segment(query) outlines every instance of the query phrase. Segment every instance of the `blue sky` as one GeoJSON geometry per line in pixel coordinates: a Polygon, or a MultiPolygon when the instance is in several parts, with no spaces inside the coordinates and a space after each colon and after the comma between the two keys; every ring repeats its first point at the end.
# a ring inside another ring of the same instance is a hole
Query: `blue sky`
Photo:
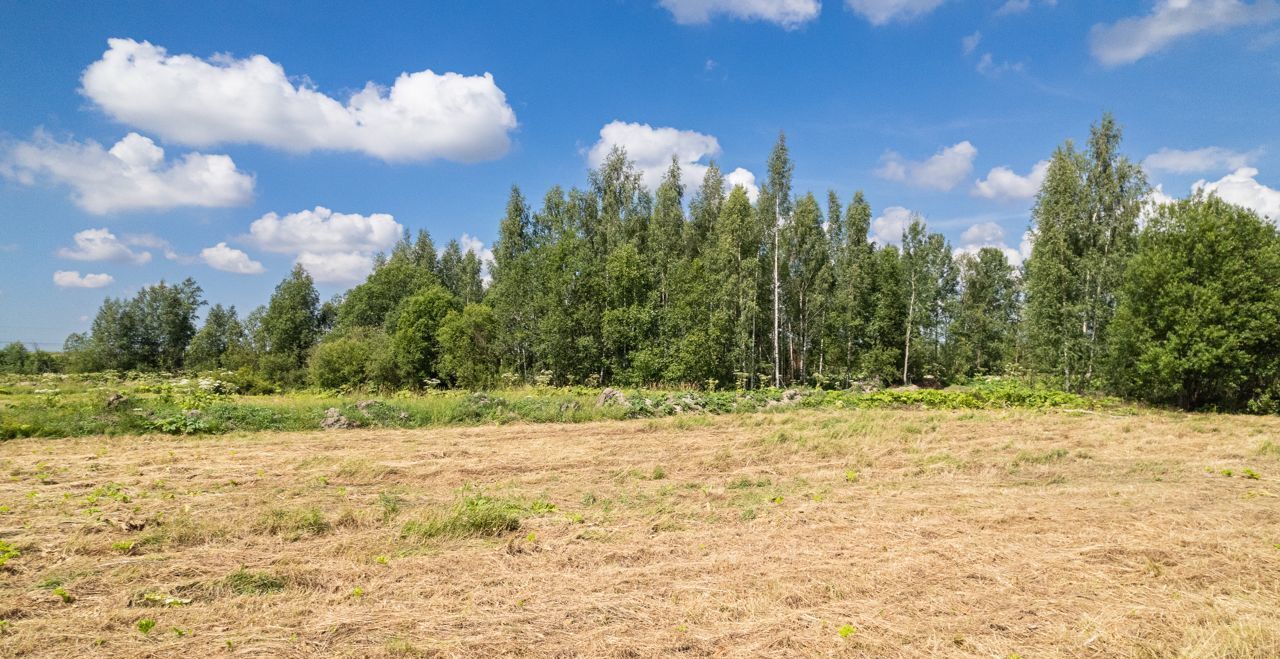
{"type": "Polygon", "coordinates": [[[823,0],[611,0],[572,2],[475,2],[458,3],[128,3],[0,3],[0,341],[19,340],[56,348],[69,332],[84,330],[102,297],[129,295],[145,284],[194,276],[210,299],[248,311],[263,301],[296,260],[317,270],[324,297],[346,289],[395,231],[427,228],[440,244],[463,235],[480,251],[493,240],[511,183],[537,201],[551,184],[583,185],[594,153],[617,141],[654,169],[678,152],[694,174],[712,158],[743,183],[760,174],[778,131],[785,129],[796,165],[796,189],[816,193],[866,191],[883,236],[892,236],[906,214],[917,212],[958,246],[1001,245],[1017,258],[1040,162],[1065,138],[1082,139],[1101,112],[1112,111],[1125,128],[1125,148],[1166,195],[1183,196],[1198,182],[1274,217],[1280,213],[1280,6],[1273,0],[823,0]]]}

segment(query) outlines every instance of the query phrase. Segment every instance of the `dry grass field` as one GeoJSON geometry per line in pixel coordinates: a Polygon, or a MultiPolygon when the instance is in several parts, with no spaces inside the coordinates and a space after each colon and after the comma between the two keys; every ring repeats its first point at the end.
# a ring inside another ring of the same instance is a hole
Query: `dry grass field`
{"type": "Polygon", "coordinates": [[[433,430],[267,433],[194,438],[138,437],[14,440],[0,444],[0,538],[12,546],[0,577],[0,656],[459,656],[1280,657],[1280,418],[1145,413],[1134,416],[1040,412],[793,411],[768,414],[556,425],[517,425],[433,430]]]}

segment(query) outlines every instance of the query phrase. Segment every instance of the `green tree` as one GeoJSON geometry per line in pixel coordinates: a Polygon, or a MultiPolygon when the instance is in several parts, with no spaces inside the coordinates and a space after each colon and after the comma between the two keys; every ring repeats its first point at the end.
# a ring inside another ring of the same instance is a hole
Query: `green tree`
{"type": "MultiPolygon", "coordinates": [[[[425,231],[419,233],[417,243],[409,243],[407,239],[401,240],[393,250],[390,257],[379,257],[374,268],[365,281],[349,290],[343,297],[337,311],[336,327],[394,327],[395,321],[393,313],[402,300],[427,287],[439,283],[434,267],[435,257],[429,250],[434,249],[429,235],[425,231]]],[[[459,256],[459,269],[462,264],[459,256]]]]}
{"type": "Polygon", "coordinates": [[[756,328],[759,323],[759,289],[761,245],[762,236],[759,223],[753,215],[746,190],[741,186],[735,186],[721,207],[720,216],[714,226],[711,259],[711,274],[718,279],[717,287],[708,291],[707,295],[722,313],[729,345],[727,353],[733,372],[738,373],[737,380],[750,383],[756,373],[756,328]]]}
{"type": "Polygon", "coordinates": [[[332,389],[347,389],[365,386],[379,387],[393,385],[397,376],[390,341],[381,327],[351,327],[327,335],[312,351],[308,360],[308,381],[315,386],[332,389]]]}
{"type": "Polygon", "coordinates": [[[904,330],[908,325],[908,301],[903,281],[905,268],[898,247],[891,245],[875,250],[870,261],[867,297],[870,309],[870,315],[866,333],[866,349],[860,354],[861,375],[881,383],[887,383],[900,380],[903,363],[904,330]]]}
{"type": "Polygon", "coordinates": [[[790,372],[794,380],[808,382],[811,370],[820,370],[820,365],[812,362],[820,361],[823,318],[830,289],[829,251],[820,208],[813,194],[805,194],[795,205],[795,210],[784,227],[785,241],[783,246],[786,262],[785,302],[790,372]]]}
{"type": "Polygon", "coordinates": [[[1136,242],[1137,218],[1149,190],[1141,167],[1119,154],[1121,131],[1109,114],[1092,127],[1086,153],[1079,153],[1070,141],[1055,151],[1033,211],[1032,252],[1026,264],[1028,340],[1034,365],[1042,371],[1057,374],[1067,389],[1081,390],[1095,385],[1106,342],[1107,327],[1115,310],[1115,292],[1136,242]]]}
{"type": "Polygon", "coordinates": [[[473,303],[465,306],[461,312],[451,311],[446,317],[437,334],[441,354],[440,363],[441,372],[456,386],[472,389],[482,389],[492,386],[497,377],[498,361],[495,352],[496,343],[497,321],[491,309],[485,305],[473,303]]]}
{"type": "Polygon", "coordinates": [[[28,373],[28,364],[32,352],[28,350],[24,344],[15,341],[10,343],[0,350],[0,372],[7,373],[28,373]]]}
{"type": "MultiPolygon", "coordinates": [[[[874,305],[869,298],[873,248],[867,241],[872,212],[860,190],[847,207],[842,221],[838,221],[830,214],[828,218],[831,251],[832,289],[828,310],[825,346],[830,370],[842,381],[849,382],[860,367],[860,357],[869,345],[867,328],[873,314],[874,305]]],[[[838,202],[829,204],[831,213],[839,213],[838,202]]]]}
{"type": "Polygon", "coordinates": [[[1275,226],[1247,210],[1210,196],[1198,196],[1159,208],[1142,231],[1137,250],[1126,268],[1111,336],[1110,380],[1121,394],[1154,402],[1176,404],[1186,409],[1210,407],[1239,411],[1252,403],[1255,410],[1273,412],[1280,408],[1280,259],[1280,241],[1275,226]]]}
{"type": "Polygon", "coordinates": [[[757,214],[762,236],[760,266],[763,270],[760,282],[767,284],[759,292],[759,307],[771,310],[767,317],[770,325],[767,330],[756,334],[759,354],[766,355],[772,367],[772,385],[781,387],[783,380],[781,346],[783,341],[782,294],[785,275],[780,246],[780,230],[793,211],[792,184],[794,164],[790,157],[784,133],[780,133],[767,161],[768,175],[757,199],[757,214]]]}
{"type": "Polygon", "coordinates": [[[437,335],[447,314],[461,307],[456,298],[441,286],[435,285],[420,291],[402,302],[397,314],[397,322],[392,339],[392,348],[400,380],[415,387],[420,386],[428,379],[437,378],[440,350],[437,335]]]}
{"type": "Polygon", "coordinates": [[[1010,357],[1014,346],[1018,307],[1018,289],[1014,271],[1003,251],[993,247],[983,247],[975,254],[966,254],[959,259],[961,275],[961,290],[955,319],[950,331],[955,370],[964,375],[997,373],[1010,357]]]}
{"type": "Polygon", "coordinates": [[[518,186],[512,186],[505,215],[499,226],[499,235],[494,247],[494,257],[491,269],[492,282],[487,297],[501,328],[499,334],[499,351],[503,358],[503,366],[514,369],[524,380],[528,381],[535,357],[534,346],[537,328],[537,321],[532,303],[540,286],[535,228],[528,205],[518,186]]]}
{"type": "Polygon", "coordinates": [[[227,359],[231,353],[244,348],[245,334],[242,326],[238,319],[234,305],[228,308],[218,304],[209,309],[203,325],[193,338],[187,348],[186,365],[190,368],[201,370],[223,368],[229,366],[227,359]]]}
{"type": "Polygon", "coordinates": [[[258,342],[262,350],[261,365],[265,374],[279,382],[292,383],[299,380],[310,350],[316,343],[320,335],[319,297],[312,278],[301,265],[295,265],[290,275],[277,286],[262,314],[256,321],[258,342]]]}

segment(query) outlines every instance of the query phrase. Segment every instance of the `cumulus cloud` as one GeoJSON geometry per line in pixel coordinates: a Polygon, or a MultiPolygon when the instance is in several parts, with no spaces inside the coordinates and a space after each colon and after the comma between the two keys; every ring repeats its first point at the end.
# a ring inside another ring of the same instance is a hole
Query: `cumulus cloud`
{"type": "Polygon", "coordinates": [[[975,31],[973,34],[963,37],[961,41],[963,53],[968,56],[973,53],[981,42],[982,36],[980,31],[975,31]]]}
{"type": "Polygon", "coordinates": [[[152,234],[128,234],[124,236],[124,241],[127,245],[160,250],[166,259],[184,262],[189,262],[190,258],[179,254],[168,241],[152,234]]]}
{"type": "Polygon", "coordinates": [[[892,206],[884,209],[881,215],[874,218],[871,223],[869,240],[881,245],[900,244],[903,234],[916,214],[906,208],[899,206],[892,206]]]}
{"type": "Polygon", "coordinates": [[[261,262],[254,261],[244,252],[238,249],[230,247],[223,241],[214,246],[202,249],[199,257],[204,263],[217,270],[238,274],[260,274],[266,271],[261,262]]]}
{"type": "Polygon", "coordinates": [[[993,222],[983,222],[972,225],[962,233],[959,243],[954,251],[955,255],[974,254],[986,247],[993,247],[1001,250],[1012,265],[1018,266],[1029,256],[1031,247],[1030,234],[1025,232],[1018,249],[1013,248],[1005,243],[1005,233],[1002,227],[993,222]]]}
{"type": "Polygon", "coordinates": [[[241,60],[225,54],[206,59],[187,54],[171,55],[162,47],[129,39],[109,39],[107,52],[83,72],[81,92],[113,119],[154,133],[171,142],[199,146],[227,143],[252,143],[299,153],[320,150],[361,152],[387,161],[444,159],[462,162],[484,161],[505,155],[510,145],[509,132],[517,128],[516,116],[490,74],[471,76],[427,70],[401,74],[389,88],[370,82],[343,102],[320,92],[304,78],[295,86],[281,65],[259,54],[241,60]]]}
{"type": "Polygon", "coordinates": [[[472,252],[484,263],[492,261],[494,256],[491,248],[488,248],[482,240],[464,232],[458,240],[463,253],[472,252]]]}
{"type": "Polygon", "coordinates": [[[1132,63],[1167,47],[1176,41],[1203,32],[1221,32],[1236,26],[1265,24],[1280,18],[1280,6],[1273,0],[1258,0],[1252,4],[1239,0],[1158,0],[1148,15],[1125,18],[1115,23],[1094,25],[1090,33],[1090,46],[1093,57],[1105,66],[1115,66],[1132,63]]]}
{"type": "Polygon", "coordinates": [[[946,0],[845,0],[845,4],[849,9],[862,16],[872,24],[878,26],[897,21],[906,22],[931,12],[946,0]]]}
{"type": "MultiPolygon", "coordinates": [[[[464,254],[468,252],[474,253],[480,260],[482,266],[481,277],[486,284],[491,281],[490,267],[494,259],[494,255],[492,249],[484,244],[482,240],[464,232],[458,240],[464,254]]],[[[442,253],[443,249],[438,250],[442,253]]]]}
{"type": "Polygon", "coordinates": [[[338,283],[349,284],[358,282],[367,276],[373,266],[373,258],[371,254],[358,252],[317,254],[304,251],[297,256],[296,262],[304,267],[317,283],[338,283]]]}
{"type": "Polygon", "coordinates": [[[1150,190],[1147,199],[1150,204],[1154,206],[1159,206],[1175,202],[1177,199],[1165,193],[1162,184],[1159,184],[1150,190]]]}
{"type": "Polygon", "coordinates": [[[1202,189],[1207,193],[1215,194],[1225,201],[1251,209],[1274,222],[1280,221],[1280,190],[1269,187],[1256,180],[1258,169],[1249,167],[1243,167],[1216,181],[1200,180],[1193,185],[1192,189],[1202,189]]]}
{"type": "Polygon", "coordinates": [[[368,215],[336,213],[325,207],[318,206],[312,210],[305,210],[281,216],[272,211],[250,224],[249,242],[266,251],[280,253],[295,253],[299,252],[326,253],[353,251],[373,252],[390,248],[402,236],[404,228],[391,215],[377,213],[368,215]]]}
{"type": "Polygon", "coordinates": [[[788,29],[793,29],[819,16],[821,8],[820,0],[660,0],[659,4],[670,12],[677,23],[684,24],[706,24],[718,15],[735,19],[771,22],[788,29]]]}
{"type": "Polygon", "coordinates": [[[875,171],[876,175],[889,180],[904,182],[915,187],[928,188],[940,190],[950,190],[971,174],[977,150],[970,142],[965,141],[942,149],[935,155],[923,161],[910,161],[894,151],[888,151],[881,159],[881,166],[875,171]]]}
{"type": "Polygon", "coordinates": [[[759,188],[757,184],[755,175],[751,172],[743,168],[736,168],[725,176],[726,183],[731,188],[735,186],[742,186],[746,192],[750,202],[754,203],[758,200],[759,192],[759,188]]]}
{"type": "Polygon", "coordinates": [[[113,282],[114,278],[107,274],[86,274],[82,276],[79,271],[56,271],[53,275],[53,282],[58,286],[64,288],[86,288],[93,289],[105,287],[113,282]]]}
{"type": "Polygon", "coordinates": [[[1154,216],[1161,206],[1178,201],[1175,197],[1167,194],[1163,189],[1163,184],[1158,184],[1150,189],[1147,196],[1142,205],[1138,218],[1138,224],[1140,228],[1145,226],[1154,216]]]}
{"type": "Polygon", "coordinates": [[[244,241],[267,252],[294,254],[298,263],[306,267],[316,281],[324,283],[348,283],[360,280],[371,270],[374,252],[389,250],[404,233],[404,227],[388,214],[374,214],[368,215],[336,213],[318,205],[314,210],[305,210],[281,216],[275,213],[268,213],[252,223],[244,241]]]}
{"type": "Polygon", "coordinates": [[[1049,164],[1048,160],[1042,160],[1034,164],[1027,175],[1023,176],[1006,167],[1001,166],[991,169],[985,179],[977,180],[971,192],[974,196],[990,199],[1007,200],[1032,199],[1038,192],[1045,178],[1049,164]]]}
{"type": "Polygon", "coordinates": [[[136,252],[105,228],[99,229],[89,229],[78,232],[73,236],[74,247],[64,247],[57,250],[57,255],[62,258],[83,261],[109,261],[130,263],[140,265],[150,262],[152,255],[144,251],[136,252]]]}
{"type": "Polygon", "coordinates": [[[71,188],[74,203],[89,213],[100,214],[137,210],[166,210],[182,206],[221,207],[245,204],[253,198],[254,178],[238,170],[229,156],[189,153],[174,161],[166,162],[164,150],[147,137],[131,132],[108,150],[96,142],[58,141],[38,130],[32,140],[11,145],[0,161],[0,175],[30,186],[42,179],[71,188]]]}
{"type": "MultiPolygon", "coordinates": [[[[673,155],[680,164],[682,183],[687,191],[697,190],[709,166],[700,161],[720,155],[721,148],[716,137],[694,131],[663,127],[656,128],[644,123],[629,123],[615,120],[601,128],[599,140],[587,151],[588,165],[596,169],[603,163],[614,146],[622,146],[641,174],[643,185],[655,191],[669,168],[673,155]]],[[[730,185],[742,184],[754,202],[758,194],[754,175],[745,169],[737,168],[725,176],[730,185]]]]}
{"type": "Polygon", "coordinates": [[[1163,171],[1182,174],[1203,172],[1217,170],[1235,170],[1248,166],[1254,157],[1255,153],[1243,153],[1215,146],[1192,150],[1183,150],[1163,148],[1144,159],[1143,166],[1148,172],[1163,171]]]}

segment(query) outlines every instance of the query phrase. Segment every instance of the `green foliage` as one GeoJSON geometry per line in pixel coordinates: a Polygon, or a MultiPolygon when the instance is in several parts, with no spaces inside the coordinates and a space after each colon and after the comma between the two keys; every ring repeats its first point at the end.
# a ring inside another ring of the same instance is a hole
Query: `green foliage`
{"type": "Polygon", "coordinates": [[[449,509],[423,520],[410,521],[404,525],[401,535],[408,538],[424,539],[498,536],[518,530],[523,517],[533,512],[530,505],[515,500],[494,498],[476,493],[466,495],[449,509]]]}
{"type": "Polygon", "coordinates": [[[952,371],[959,375],[1000,374],[1013,355],[1016,347],[1016,329],[1018,306],[1018,282],[1005,254],[998,248],[983,247],[974,255],[963,255],[959,261],[961,273],[960,295],[956,305],[956,315],[950,331],[953,354],[949,357],[953,364],[952,371]]]}
{"type": "Polygon", "coordinates": [[[92,330],[88,336],[74,335],[68,339],[66,350],[69,362],[76,370],[139,369],[173,370],[183,366],[186,349],[196,332],[195,319],[199,307],[203,305],[202,290],[191,278],[176,285],[169,285],[164,282],[143,288],[131,299],[106,299],[92,322],[92,330]]]}
{"type": "Polygon", "coordinates": [[[496,341],[497,321],[491,309],[482,304],[468,304],[461,312],[450,311],[442,323],[437,333],[437,340],[440,347],[440,372],[458,386],[471,389],[482,389],[492,386],[497,377],[496,341]]]}
{"type": "Polygon", "coordinates": [[[298,381],[307,356],[320,335],[319,297],[311,277],[301,265],[295,265],[290,275],[277,286],[268,304],[256,322],[256,337],[257,349],[261,354],[261,370],[279,382],[293,383],[298,381]]]}
{"type": "Polygon", "coordinates": [[[823,207],[812,193],[793,190],[794,164],[784,134],[775,143],[755,200],[710,162],[698,190],[686,189],[686,174],[675,159],[652,193],[623,148],[611,149],[582,189],[551,188],[536,211],[514,186],[499,228],[487,290],[479,256],[453,239],[439,254],[427,232],[399,240],[360,284],[322,305],[311,277],[299,265],[277,286],[269,302],[240,320],[233,308],[214,305],[197,333],[194,322],[203,292],[192,280],[143,288],[133,299],[105,299],[88,334],[68,336],[62,356],[30,351],[16,343],[0,349],[0,370],[16,373],[148,371],[194,369],[236,388],[210,400],[157,390],[111,407],[59,390],[36,397],[23,392],[0,418],[0,437],[124,432],[213,433],[247,429],[311,429],[329,406],[364,427],[415,427],[434,424],[637,417],[750,411],[782,403],[780,388],[855,389],[806,395],[803,405],[981,407],[1086,407],[1095,402],[1045,387],[985,379],[941,391],[873,390],[889,384],[956,385],[993,375],[1052,377],[1067,392],[1110,391],[1160,404],[1266,413],[1280,412],[1279,279],[1275,228],[1215,199],[1192,199],[1154,213],[1140,236],[1137,223],[1149,190],[1142,169],[1120,153],[1121,129],[1104,114],[1080,151],[1069,141],[1053,153],[1033,211],[1030,255],[1021,274],[994,246],[957,256],[945,239],[914,217],[898,240],[868,242],[874,210],[859,191],[843,205],[839,191],[828,191],[823,207]],[[603,386],[650,387],[621,406],[594,407],[589,390],[603,386]],[[353,409],[360,393],[405,389],[397,404],[353,409]],[[438,386],[485,390],[502,383],[502,396],[435,395],[438,386]],[[249,400],[242,396],[282,392],[290,396],[249,400]],[[327,394],[294,392],[306,384],[327,394]]]}
{"type": "Polygon", "coordinates": [[[238,354],[246,350],[246,337],[243,327],[237,317],[235,307],[225,308],[220,303],[210,308],[203,326],[192,338],[190,343],[186,348],[186,367],[201,370],[221,369],[230,366],[238,354]]]}
{"type": "Polygon", "coordinates": [[[1135,249],[1138,217],[1148,189],[1142,168],[1118,153],[1122,132],[1109,113],[1092,127],[1087,150],[1081,154],[1070,141],[1054,152],[1033,213],[1033,249],[1026,265],[1027,307],[1027,335],[1033,362],[1040,371],[1057,375],[1066,389],[1077,391],[1095,387],[1102,375],[1109,326],[1115,311],[1115,299],[1128,259],[1135,249]]]}
{"type": "Polygon", "coordinates": [[[241,595],[259,595],[279,592],[285,590],[285,582],[271,573],[251,571],[242,567],[225,578],[223,583],[232,591],[241,595]]]}
{"type": "Polygon", "coordinates": [[[316,536],[325,534],[330,530],[331,526],[320,509],[313,507],[300,509],[273,509],[267,512],[259,524],[259,528],[266,533],[282,536],[292,540],[296,540],[308,536],[316,536]]]}
{"type": "Polygon", "coordinates": [[[0,540],[0,568],[4,568],[10,560],[17,558],[21,556],[21,551],[12,544],[4,540],[0,540]]]}
{"type": "Polygon", "coordinates": [[[439,375],[438,364],[440,357],[440,348],[437,335],[445,319],[449,313],[458,309],[457,299],[441,286],[432,285],[404,299],[396,312],[396,323],[393,329],[392,342],[393,357],[400,381],[410,386],[416,387],[439,375]]]}
{"type": "Polygon", "coordinates": [[[0,373],[23,374],[35,374],[61,372],[65,366],[64,361],[60,356],[37,349],[33,351],[27,349],[21,342],[12,342],[0,349],[0,373]]]}
{"type": "Polygon", "coordinates": [[[1136,253],[1127,266],[1111,338],[1111,378],[1120,394],[1154,402],[1174,404],[1187,409],[1207,408],[1274,412],[1280,388],[1280,282],[1280,239],[1274,225],[1246,210],[1213,197],[1198,196],[1159,208],[1143,230],[1136,253]]]}
{"type": "Polygon", "coordinates": [[[316,386],[328,389],[347,390],[364,386],[392,386],[399,380],[391,341],[380,328],[354,327],[330,334],[314,348],[308,362],[308,381],[316,386]]]}

